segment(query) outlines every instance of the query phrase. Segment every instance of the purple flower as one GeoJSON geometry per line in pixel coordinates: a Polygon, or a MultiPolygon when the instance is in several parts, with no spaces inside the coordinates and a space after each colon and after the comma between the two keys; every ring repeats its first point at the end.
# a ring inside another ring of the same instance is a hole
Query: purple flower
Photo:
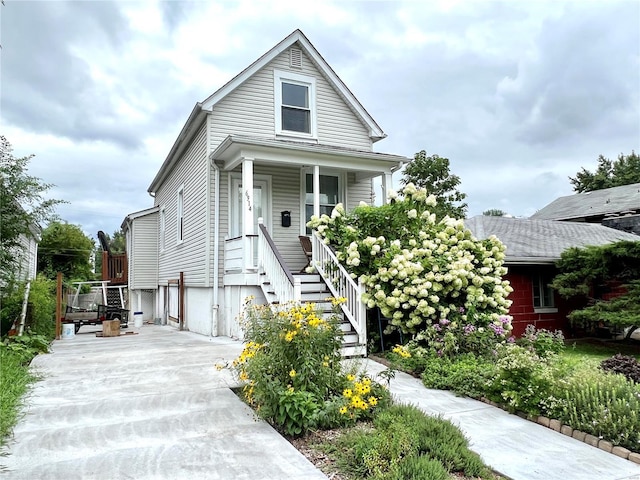
{"type": "Polygon", "coordinates": [[[460,307],[459,309],[459,313],[462,314],[466,313],[465,312],[465,311],[464,307],[460,307]]]}
{"type": "Polygon", "coordinates": [[[515,336],[510,336],[507,340],[508,343],[515,343],[515,336]]]}
{"type": "Polygon", "coordinates": [[[447,319],[440,319],[439,324],[445,326],[443,325],[447,325],[451,322],[447,319]]]}
{"type": "Polygon", "coordinates": [[[494,324],[490,324],[489,327],[490,328],[493,330],[496,335],[500,336],[504,335],[505,332],[502,326],[499,326],[494,324]]]}
{"type": "Polygon", "coordinates": [[[442,331],[441,330],[441,329],[440,325],[436,324],[434,325],[433,326],[434,330],[438,332],[442,331]]]}
{"type": "Polygon", "coordinates": [[[464,334],[467,335],[468,335],[476,331],[476,327],[474,325],[468,324],[464,327],[464,334]]]}
{"type": "Polygon", "coordinates": [[[504,324],[508,324],[510,323],[510,319],[509,316],[503,315],[499,317],[499,318],[503,325],[504,324]]]}

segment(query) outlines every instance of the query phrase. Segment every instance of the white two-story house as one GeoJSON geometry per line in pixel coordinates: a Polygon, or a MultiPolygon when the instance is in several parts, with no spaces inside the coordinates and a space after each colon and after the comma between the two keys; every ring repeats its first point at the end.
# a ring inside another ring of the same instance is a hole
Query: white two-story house
{"type": "MultiPolygon", "coordinates": [[[[298,273],[308,264],[298,236],[312,234],[305,226],[312,214],[330,213],[338,202],[348,210],[362,202],[373,202],[373,178],[381,177],[383,196],[391,188],[392,174],[410,160],[406,157],[372,151],[373,144],[387,136],[301,31],[297,29],[205,100],[196,104],[148,190],[155,200],[152,208],[126,216],[123,226],[127,233],[132,310],[142,310],[146,317],[160,317],[189,330],[207,335],[241,336],[237,319],[245,297],[252,295],[259,301],[307,299],[324,277],[340,268],[320,269],[320,275],[306,276],[298,273]],[[182,273],[182,298],[177,283],[182,273]]],[[[350,297],[346,310],[350,309],[359,345],[364,343],[362,308],[351,278],[333,279],[329,282],[343,290],[328,292],[350,297]]],[[[330,252],[314,241],[314,259],[318,265],[332,261],[330,252]]]]}

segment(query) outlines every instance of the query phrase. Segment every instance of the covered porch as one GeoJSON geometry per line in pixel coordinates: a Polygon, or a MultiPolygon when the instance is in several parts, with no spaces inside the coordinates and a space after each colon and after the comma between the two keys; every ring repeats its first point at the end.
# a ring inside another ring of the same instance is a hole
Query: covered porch
{"type": "MultiPolygon", "coordinates": [[[[342,203],[347,211],[362,202],[374,203],[372,179],[381,177],[383,202],[392,186],[392,174],[410,160],[406,157],[314,143],[241,136],[228,136],[210,156],[213,166],[222,182],[222,192],[228,191],[227,213],[229,220],[227,230],[223,224],[220,229],[224,242],[222,266],[225,286],[231,282],[240,282],[244,285],[259,285],[260,258],[258,218],[262,218],[264,227],[272,239],[274,247],[288,272],[298,271],[307,263],[298,236],[312,234],[305,225],[312,215],[330,214],[336,204],[342,203]]],[[[225,209],[224,199],[220,208],[225,209]]]]}

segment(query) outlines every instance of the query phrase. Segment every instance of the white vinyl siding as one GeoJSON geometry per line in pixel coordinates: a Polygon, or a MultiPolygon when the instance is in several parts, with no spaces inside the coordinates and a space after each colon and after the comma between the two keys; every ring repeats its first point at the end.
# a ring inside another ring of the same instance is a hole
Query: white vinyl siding
{"type": "Polygon", "coordinates": [[[356,182],[356,177],[354,173],[350,172],[347,176],[347,200],[345,207],[348,211],[353,209],[358,206],[361,201],[373,206],[373,183],[372,179],[366,179],[356,182]]]}
{"type": "Polygon", "coordinates": [[[159,260],[159,285],[166,285],[167,280],[178,278],[180,271],[184,272],[186,285],[204,286],[208,269],[205,261],[206,257],[207,240],[206,205],[207,174],[208,162],[206,158],[206,129],[204,124],[194,137],[192,142],[185,150],[181,159],[156,193],[155,204],[165,206],[165,230],[166,234],[165,249],[159,260]],[[183,184],[183,241],[178,243],[178,229],[177,192],[183,184]]]}
{"type": "Polygon", "coordinates": [[[153,289],[157,288],[158,282],[158,240],[156,236],[158,229],[158,212],[133,219],[131,223],[131,239],[130,249],[128,253],[129,261],[129,289],[153,289]]]}
{"type": "MultiPolygon", "coordinates": [[[[209,142],[210,151],[214,150],[225,137],[234,134],[273,138],[276,130],[274,110],[274,69],[285,71],[292,71],[289,66],[289,50],[283,52],[272,61],[218,103],[213,108],[209,142]]],[[[319,143],[340,146],[368,151],[372,151],[372,143],[367,130],[360,120],[303,52],[302,69],[294,69],[296,74],[314,78],[316,83],[317,137],[319,143]]]]}
{"type": "Polygon", "coordinates": [[[21,234],[19,238],[19,242],[23,248],[15,248],[15,256],[18,260],[18,268],[16,274],[16,279],[20,281],[32,280],[36,277],[38,244],[32,235],[27,235],[21,234]]]}

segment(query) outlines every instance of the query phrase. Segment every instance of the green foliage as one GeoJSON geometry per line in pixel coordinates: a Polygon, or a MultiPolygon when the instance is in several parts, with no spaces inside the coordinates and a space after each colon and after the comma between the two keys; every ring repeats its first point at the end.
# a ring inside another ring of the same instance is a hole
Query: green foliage
{"type": "Polygon", "coordinates": [[[404,185],[412,184],[425,189],[436,197],[438,202],[433,211],[439,220],[447,216],[454,218],[465,218],[467,204],[462,202],[466,198],[466,194],[459,192],[458,187],[461,182],[459,177],[450,173],[450,164],[449,159],[436,155],[427,156],[426,151],[422,150],[414,155],[413,161],[404,168],[404,175],[400,182],[404,185]]]}
{"type": "Polygon", "coordinates": [[[42,239],[39,246],[38,265],[38,270],[44,273],[49,278],[55,278],[57,272],[62,272],[66,279],[85,280],[93,278],[91,259],[95,248],[93,240],[86,236],[79,226],[63,222],[51,222],[42,233],[42,239]]]}
{"type": "MultiPolygon", "coordinates": [[[[247,382],[243,390],[244,397],[256,410],[259,416],[271,422],[287,435],[298,436],[313,428],[327,428],[355,423],[359,419],[371,418],[378,405],[385,405],[390,399],[388,392],[367,377],[342,372],[340,349],[341,343],[337,314],[325,319],[314,304],[290,304],[285,306],[248,305],[246,310],[245,335],[247,342],[244,350],[238,359],[234,361],[234,367],[240,379],[247,382]]],[[[339,301],[333,300],[334,308],[338,309],[339,301]]]]}
{"type": "Polygon", "coordinates": [[[505,316],[511,303],[506,297],[512,290],[508,282],[501,280],[507,269],[502,266],[505,246],[495,237],[477,241],[461,221],[446,217],[439,222],[431,211],[436,205],[436,197],[409,183],[401,193],[401,197],[392,194],[390,203],[379,207],[361,205],[347,215],[341,205],[336,206],[331,216],[313,217],[308,225],[316,230],[326,243],[334,247],[338,258],[354,277],[358,277],[367,288],[363,298],[369,308],[379,307],[382,315],[390,319],[387,331],[397,329],[406,334],[412,334],[416,340],[448,355],[469,348],[479,348],[485,336],[492,336],[491,345],[508,337],[511,330],[510,318],[505,316]]]}
{"type": "Polygon", "coordinates": [[[27,356],[23,350],[16,348],[9,348],[6,343],[0,343],[0,446],[4,446],[12,430],[18,419],[18,413],[20,408],[21,400],[27,391],[29,384],[35,379],[29,372],[27,365],[31,358],[27,356]]]}
{"type": "Polygon", "coordinates": [[[22,238],[39,234],[39,224],[53,219],[55,206],[63,202],[57,200],[45,199],[44,194],[53,186],[42,182],[39,178],[28,175],[28,165],[33,155],[16,159],[12,153],[12,146],[4,136],[0,136],[0,281],[5,283],[10,282],[20,263],[20,258],[25,254],[25,248],[22,242],[22,238]]]}
{"type": "Polygon", "coordinates": [[[626,356],[619,354],[617,354],[612,357],[601,362],[600,367],[603,371],[608,372],[621,374],[630,381],[640,384],[640,362],[635,358],[631,356],[626,356]]]}
{"type": "Polygon", "coordinates": [[[557,330],[554,332],[544,329],[537,329],[533,324],[529,324],[526,328],[524,334],[516,340],[517,344],[530,350],[542,358],[546,358],[552,354],[560,354],[565,347],[563,331],[557,330]]]}
{"type": "Polygon", "coordinates": [[[490,210],[483,211],[482,215],[485,216],[494,216],[501,217],[507,215],[507,212],[504,211],[499,209],[488,209],[490,210]]]}
{"type": "Polygon", "coordinates": [[[488,384],[497,375],[495,363],[490,360],[468,353],[453,358],[433,356],[428,357],[422,376],[423,384],[428,388],[448,390],[473,398],[480,398],[486,394],[488,384]]]}
{"type": "Polygon", "coordinates": [[[565,298],[582,297],[590,303],[587,307],[573,311],[569,316],[572,322],[585,325],[602,323],[620,327],[637,326],[640,315],[640,242],[623,241],[612,244],[598,247],[573,248],[564,252],[557,264],[560,274],[556,276],[551,285],[565,298]],[[601,300],[602,294],[607,292],[611,285],[621,284],[627,292],[609,301],[601,300]]]}
{"type": "Polygon", "coordinates": [[[504,404],[511,412],[520,411],[530,414],[539,414],[551,395],[551,386],[554,380],[554,366],[555,356],[549,354],[546,358],[542,358],[527,348],[517,345],[498,345],[496,366],[497,374],[491,381],[488,388],[488,397],[493,400],[504,404]]]}
{"type": "Polygon", "coordinates": [[[36,334],[40,335],[52,341],[55,336],[56,282],[48,279],[44,275],[40,274],[31,283],[29,298],[29,302],[31,305],[31,316],[32,318],[31,331],[36,334]]]}
{"type": "Polygon", "coordinates": [[[637,183],[640,183],[640,157],[632,150],[630,155],[619,154],[618,160],[612,161],[601,154],[598,159],[598,166],[594,173],[583,168],[576,174],[575,178],[569,177],[571,183],[575,192],[580,193],[637,183]]]}
{"type": "Polygon", "coordinates": [[[573,375],[556,383],[556,395],[562,400],[562,404],[553,413],[560,420],[578,430],[609,440],[615,445],[620,445],[635,451],[639,451],[640,441],[640,384],[636,384],[626,379],[622,375],[605,373],[595,369],[578,371],[573,375]]]}
{"type": "Polygon", "coordinates": [[[373,421],[373,428],[359,428],[345,434],[337,440],[339,459],[348,472],[358,478],[366,479],[433,478],[450,478],[442,473],[461,474],[476,478],[492,478],[492,475],[477,455],[468,449],[468,443],[458,428],[449,422],[440,418],[427,416],[414,406],[395,405],[380,412],[373,421]]]}

